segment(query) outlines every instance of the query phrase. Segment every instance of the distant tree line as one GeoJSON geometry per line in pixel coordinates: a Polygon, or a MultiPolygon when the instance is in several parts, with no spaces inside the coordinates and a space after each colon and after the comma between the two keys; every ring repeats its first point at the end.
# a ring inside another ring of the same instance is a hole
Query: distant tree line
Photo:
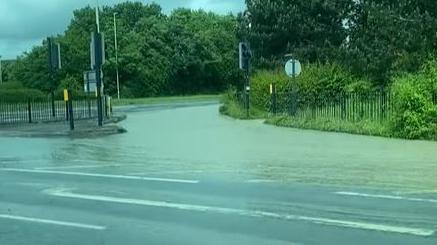
{"type": "MultiPolygon", "coordinates": [[[[235,15],[220,15],[208,12],[185,9],[176,9],[169,15],[163,14],[160,6],[156,4],[144,4],[137,2],[126,2],[110,7],[104,7],[100,14],[101,31],[105,33],[107,63],[104,67],[104,82],[106,91],[110,94],[116,94],[116,71],[113,19],[113,14],[116,13],[117,23],[120,80],[122,95],[126,97],[156,96],[161,95],[205,93],[215,93],[224,90],[228,85],[238,81],[240,76],[237,65],[238,55],[238,41],[235,34],[237,26],[235,15]]],[[[95,30],[95,10],[89,6],[75,11],[73,18],[64,34],[55,37],[55,42],[61,43],[63,69],[57,73],[55,81],[51,81],[48,68],[46,41],[20,57],[10,72],[9,80],[21,82],[28,87],[39,89],[47,92],[67,87],[79,90],[83,87],[83,72],[90,69],[90,60],[89,47],[91,32],[95,30]]]]}
{"type": "MultiPolygon", "coordinates": [[[[282,66],[285,54],[291,54],[305,63],[335,63],[359,78],[368,81],[375,87],[387,87],[394,77],[419,70],[426,60],[432,59],[437,45],[437,4],[433,0],[246,0],[247,12],[236,15],[223,15],[180,8],[165,16],[159,5],[128,2],[109,7],[103,7],[101,15],[101,28],[106,38],[106,51],[108,59],[104,67],[105,87],[108,93],[115,94],[115,59],[113,29],[113,13],[117,13],[119,45],[119,64],[122,95],[131,97],[202,93],[222,91],[230,85],[240,84],[241,74],[238,68],[238,41],[249,40],[254,54],[253,65],[254,69],[277,68],[282,66]]],[[[20,57],[7,74],[9,80],[18,81],[29,87],[49,91],[67,86],[81,88],[83,71],[90,69],[89,52],[90,33],[94,30],[95,22],[94,11],[90,6],[74,11],[74,17],[64,34],[55,38],[62,45],[63,69],[52,83],[48,74],[45,42],[20,57]]]]}

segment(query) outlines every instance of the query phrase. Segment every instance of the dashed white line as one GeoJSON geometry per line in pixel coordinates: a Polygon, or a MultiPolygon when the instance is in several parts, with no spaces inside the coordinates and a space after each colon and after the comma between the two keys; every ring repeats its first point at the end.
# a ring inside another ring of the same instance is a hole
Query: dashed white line
{"type": "Polygon", "coordinates": [[[0,171],[15,172],[25,173],[42,174],[51,174],[60,175],[79,176],[87,177],[110,178],[116,179],[135,180],[150,181],[163,182],[167,182],[187,184],[197,184],[201,181],[197,180],[191,180],[177,179],[165,178],[145,177],[139,176],[119,175],[103,174],[93,173],[75,172],[44,170],[27,169],[5,168],[0,168],[0,171]]]}
{"type": "Polygon", "coordinates": [[[435,199],[430,199],[418,198],[408,197],[389,195],[375,194],[371,194],[352,192],[335,192],[335,194],[340,195],[347,196],[351,196],[367,198],[387,199],[396,200],[412,201],[416,202],[420,202],[437,203],[437,200],[435,199]]]}
{"type": "Polygon", "coordinates": [[[79,165],[65,166],[47,167],[43,167],[33,168],[36,170],[49,170],[66,169],[84,169],[97,168],[114,167],[118,167],[125,166],[127,165],[117,164],[108,164],[104,165],[79,165]]]}
{"type": "Polygon", "coordinates": [[[247,180],[246,183],[274,183],[277,181],[265,179],[250,179],[252,180],[247,180]]]}
{"type": "Polygon", "coordinates": [[[21,221],[28,222],[39,223],[43,224],[54,225],[70,227],[85,229],[98,230],[106,230],[106,226],[99,226],[86,224],[70,222],[60,221],[45,219],[27,217],[10,215],[6,214],[0,214],[0,219],[4,219],[21,221]]]}
{"type": "Polygon", "coordinates": [[[249,210],[219,207],[168,202],[125,198],[113,197],[97,195],[77,194],[64,189],[50,189],[44,191],[45,194],[58,197],[97,201],[123,204],[149,206],[147,207],[154,207],[175,209],[188,211],[209,212],[222,214],[237,215],[250,217],[271,218],[298,221],[304,221],[324,225],[350,228],[376,231],[405,234],[419,236],[430,236],[434,234],[434,231],[426,229],[412,228],[379,224],[366,223],[333,219],[318,217],[312,217],[296,215],[274,213],[270,212],[249,210]]]}

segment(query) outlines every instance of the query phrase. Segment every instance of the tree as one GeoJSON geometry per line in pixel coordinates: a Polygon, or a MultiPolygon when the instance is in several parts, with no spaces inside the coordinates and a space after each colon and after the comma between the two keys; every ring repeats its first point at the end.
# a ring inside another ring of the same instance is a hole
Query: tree
{"type": "Polygon", "coordinates": [[[377,86],[386,86],[392,77],[400,73],[416,72],[428,57],[428,54],[436,48],[437,18],[437,8],[434,2],[422,0],[418,1],[406,0],[386,0],[368,1],[362,0],[357,2],[349,18],[348,24],[350,28],[350,41],[345,48],[345,64],[350,67],[354,73],[370,78],[377,86]]]}
{"type": "Polygon", "coordinates": [[[301,60],[311,62],[328,60],[344,42],[347,35],[343,22],[353,5],[353,0],[313,0],[309,1],[289,0],[246,0],[247,8],[246,16],[240,16],[239,18],[244,27],[239,27],[240,36],[249,40],[258,62],[262,66],[281,61],[284,55],[288,53],[292,53],[301,60]]]}
{"type": "MultiPolygon", "coordinates": [[[[119,70],[122,95],[138,97],[145,96],[154,96],[174,94],[189,94],[203,92],[218,92],[238,80],[237,51],[237,40],[235,36],[236,20],[234,16],[230,15],[224,16],[202,11],[193,11],[186,9],[175,10],[169,17],[163,14],[159,5],[155,4],[143,4],[139,2],[126,2],[110,7],[104,7],[101,12],[100,30],[105,33],[106,53],[107,61],[103,68],[104,72],[104,83],[106,92],[110,94],[116,94],[115,51],[113,33],[113,14],[117,12],[117,17],[119,53],[119,70]]],[[[96,30],[94,9],[89,6],[75,11],[73,18],[64,34],[56,37],[56,41],[62,44],[63,69],[58,75],[55,83],[49,85],[49,73],[46,67],[47,51],[44,45],[35,47],[31,52],[21,57],[15,67],[17,79],[27,85],[48,92],[60,85],[58,81],[67,81],[76,84],[75,88],[81,88],[83,72],[91,69],[89,49],[91,33],[96,30]]]]}

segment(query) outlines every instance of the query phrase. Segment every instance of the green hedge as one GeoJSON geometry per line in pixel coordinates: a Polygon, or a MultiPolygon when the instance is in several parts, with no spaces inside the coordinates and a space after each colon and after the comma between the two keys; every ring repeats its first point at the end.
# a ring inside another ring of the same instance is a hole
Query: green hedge
{"type": "Polygon", "coordinates": [[[437,78],[437,62],[431,61],[425,65],[423,69],[419,73],[406,75],[395,79],[392,88],[394,100],[394,115],[392,121],[392,129],[396,136],[411,139],[437,139],[437,105],[434,104],[432,98],[433,94],[436,93],[437,78]]]}
{"type": "Polygon", "coordinates": [[[300,100],[309,103],[316,103],[315,98],[327,98],[334,97],[340,93],[345,92],[365,92],[370,91],[372,86],[370,82],[357,79],[348,71],[336,64],[308,64],[303,66],[303,73],[295,79],[295,85],[292,84],[292,79],[287,77],[283,69],[273,70],[262,70],[255,72],[251,79],[251,101],[253,105],[259,108],[267,109],[270,98],[270,84],[275,83],[278,93],[285,93],[289,87],[293,87],[298,90],[300,100]]]}
{"type": "Polygon", "coordinates": [[[32,89],[16,89],[4,90],[0,89],[0,102],[24,102],[29,100],[27,99],[30,99],[34,101],[42,101],[47,100],[48,97],[42,92],[38,90],[32,89]]]}
{"type": "Polygon", "coordinates": [[[1,85],[0,86],[0,90],[17,90],[22,89],[24,88],[22,84],[18,82],[6,82],[1,85]]]}

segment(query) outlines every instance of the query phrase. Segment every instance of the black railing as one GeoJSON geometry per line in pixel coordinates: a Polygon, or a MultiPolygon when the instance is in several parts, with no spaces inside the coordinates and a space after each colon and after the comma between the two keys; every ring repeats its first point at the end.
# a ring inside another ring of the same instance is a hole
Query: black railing
{"type": "Polygon", "coordinates": [[[275,100],[272,99],[266,107],[271,113],[287,115],[305,118],[325,118],[347,120],[351,121],[366,120],[386,120],[392,116],[392,97],[390,92],[382,92],[381,91],[368,93],[340,93],[332,95],[322,96],[313,96],[299,97],[299,93],[279,93],[274,96],[275,100]]]}
{"type": "MultiPolygon", "coordinates": [[[[5,102],[0,100],[0,124],[34,123],[37,122],[47,122],[68,120],[67,108],[66,107],[66,102],[62,101],[53,101],[49,99],[46,101],[34,101],[30,99],[26,102],[5,102]]],[[[72,100],[74,115],[74,119],[89,119],[97,117],[97,102],[95,98],[90,99],[72,100]]]]}

